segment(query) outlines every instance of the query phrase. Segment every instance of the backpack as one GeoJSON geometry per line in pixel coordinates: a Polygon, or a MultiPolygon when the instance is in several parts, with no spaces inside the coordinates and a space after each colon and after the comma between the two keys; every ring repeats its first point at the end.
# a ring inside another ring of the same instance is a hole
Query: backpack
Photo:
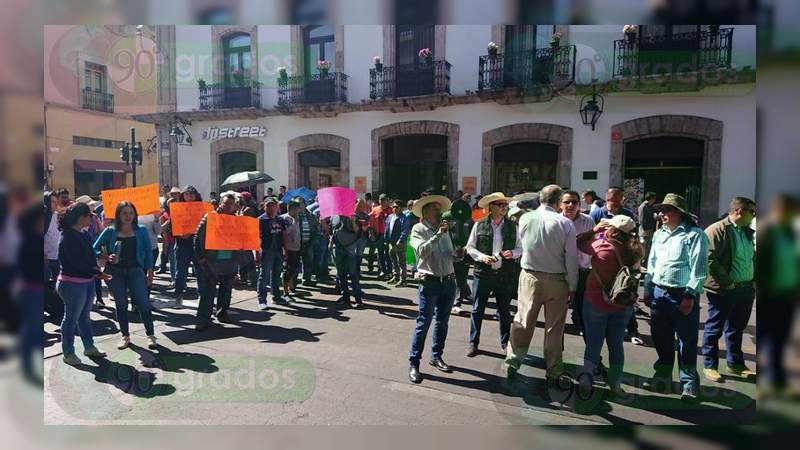
{"type": "Polygon", "coordinates": [[[624,308],[634,305],[638,298],[639,277],[634,274],[630,267],[623,264],[616,247],[612,244],[613,251],[620,266],[619,270],[610,289],[606,288],[596,271],[592,270],[600,286],[604,301],[609,305],[624,308]]]}

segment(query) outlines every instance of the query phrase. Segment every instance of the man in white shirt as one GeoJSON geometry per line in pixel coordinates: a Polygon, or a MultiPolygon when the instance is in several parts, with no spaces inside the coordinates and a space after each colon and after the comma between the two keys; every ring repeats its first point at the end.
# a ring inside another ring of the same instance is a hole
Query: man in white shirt
{"type": "Polygon", "coordinates": [[[510,199],[501,192],[497,192],[481,198],[479,208],[489,208],[490,215],[478,221],[472,229],[465,249],[475,262],[473,286],[474,298],[471,315],[470,346],[466,356],[473,357],[477,355],[483,316],[490,294],[495,294],[500,327],[500,346],[505,352],[509,338],[511,321],[510,312],[510,305],[514,292],[514,278],[517,274],[519,265],[517,261],[522,251],[516,228],[516,224],[506,217],[510,199]]]}
{"type": "Polygon", "coordinates": [[[520,220],[518,232],[522,247],[521,270],[518,292],[518,308],[511,327],[510,339],[506,358],[507,376],[510,380],[514,377],[527,353],[537,321],[540,309],[544,306],[545,314],[544,357],[547,368],[547,381],[551,382],[565,376],[562,366],[563,334],[567,309],[577,287],[578,275],[577,249],[575,228],[571,220],[558,213],[556,209],[563,192],[559,185],[548,185],[540,191],[540,207],[535,211],[525,213],[520,220]]]}
{"type": "MultiPolygon", "coordinates": [[[[578,281],[574,299],[571,303],[572,311],[571,317],[573,326],[584,336],[584,328],[582,314],[583,297],[586,287],[586,283],[591,267],[591,256],[578,250],[578,281]]],[[[575,229],[576,235],[592,230],[595,224],[590,216],[580,212],[580,198],[578,192],[569,190],[562,193],[561,200],[562,214],[566,217],[571,220],[575,229]]]]}

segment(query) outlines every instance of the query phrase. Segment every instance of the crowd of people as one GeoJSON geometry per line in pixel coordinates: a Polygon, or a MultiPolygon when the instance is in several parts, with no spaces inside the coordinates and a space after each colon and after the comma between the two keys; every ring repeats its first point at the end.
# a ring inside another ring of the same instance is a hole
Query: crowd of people
{"type": "Polygon", "coordinates": [[[129,299],[145,326],[148,348],[157,349],[150,296],[155,271],[168,277],[172,308],[183,309],[191,272],[195,278],[199,300],[194,327],[200,333],[217,321],[226,324],[234,286],[254,286],[260,311],[296,301],[297,286],[333,285],[340,295],[336,305],[363,306],[362,273],[369,273],[397,288],[417,287],[419,309],[411,339],[408,378],[416,384],[424,379],[420,366],[429,327],[434,324],[429,365],[445,373],[453,370],[443,359],[450,315],[463,313],[462,307],[471,305],[467,358],[481,354],[481,330],[489,299],[494,297],[507,378],[514,380],[528,351],[542,310],[544,315],[543,353],[548,383],[606,384],[611,392],[623,395],[624,341],[643,346],[635,315],[641,303],[649,305],[652,344],[655,348],[653,376],[642,387],[668,393],[676,357],[683,400],[697,400],[701,378],[696,367],[702,294],[707,293],[708,316],[702,332],[702,375],[711,382],[721,382],[725,377],[754,378],[756,373],[746,366],[741,340],[751,314],[757,285],[766,316],[785,327],[759,329],[759,346],[765,345],[772,361],[764,373],[773,386],[784,386],[787,379],[780,362],[791,322],[786,310],[800,284],[794,252],[785,250],[793,240],[791,218],[798,207],[795,200],[785,196],[776,199],[755,253],[755,201],[740,196],[731,200],[727,214],[703,230],[682,196],[668,193],[659,204],[654,193],[647,193],[636,212],[624,207],[624,189],[610,186],[602,200],[593,190],[580,193],[550,184],[539,191],[508,196],[501,192],[476,197],[460,191],[452,198],[427,192],[407,202],[382,194],[358,199],[352,215],[322,217],[315,197],[288,196],[285,185],[275,195],[270,187],[260,203],[250,191],[210,193],[214,213],[255,217],[259,224],[260,249],[256,252],[206,249],[207,214],[192,234],[174,235],[169,210],[174,203],[203,201],[196,188],[163,186],[162,212],[140,217],[133,203],[114,204],[114,219],[104,220],[103,206],[85,195],[72,201],[67,193],[44,193],[44,278],[53,281],[64,306],[61,330],[64,363],[80,364],[73,342],[77,330],[87,357],[105,356],[93,343],[89,314],[93,303],[104,308],[101,283],[105,282],[112,297],[121,336],[118,350],[131,345],[128,321],[129,299]],[[584,364],[574,377],[566,372],[562,358],[567,315],[570,307],[572,328],[584,338],[584,364]],[[726,348],[724,376],[719,367],[719,341],[724,333],[726,348]],[[607,367],[600,358],[603,343],[609,348],[607,367]],[[762,261],[773,269],[756,271],[755,261],[762,261]]]}

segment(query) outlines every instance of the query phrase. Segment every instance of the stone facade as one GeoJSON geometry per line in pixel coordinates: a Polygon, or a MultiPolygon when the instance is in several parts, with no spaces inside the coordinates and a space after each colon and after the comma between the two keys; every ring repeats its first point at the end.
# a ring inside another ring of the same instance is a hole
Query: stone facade
{"type": "Polygon", "coordinates": [[[625,144],[639,139],[662,136],[680,136],[702,140],[705,144],[703,157],[700,218],[703,223],[712,223],[718,215],[722,144],[722,121],[702,117],[686,115],[660,115],[639,118],[613,125],[611,129],[612,134],[610,161],[610,185],[622,186],[624,174],[625,144]]]}
{"type": "Polygon", "coordinates": [[[494,149],[499,146],[520,142],[538,142],[554,144],[558,145],[558,163],[556,183],[562,186],[569,186],[571,182],[571,169],[573,134],[572,128],[553,124],[537,123],[519,123],[496,128],[483,133],[482,146],[481,177],[481,193],[486,194],[492,192],[495,186],[493,174],[494,149]]]}
{"type": "Polygon", "coordinates": [[[339,136],[330,134],[309,134],[292,139],[288,141],[288,163],[289,167],[288,182],[289,189],[298,187],[298,181],[302,178],[300,174],[301,170],[299,163],[299,154],[305,151],[320,149],[332,150],[338,152],[340,157],[340,167],[343,179],[348,187],[351,185],[350,178],[350,143],[349,139],[339,136]]]}
{"type": "Polygon", "coordinates": [[[372,192],[379,192],[381,188],[380,183],[383,166],[383,143],[385,139],[398,136],[427,134],[447,136],[447,156],[448,192],[455,192],[458,187],[459,130],[460,126],[452,123],[437,121],[420,120],[395,123],[373,129],[371,134],[372,158],[372,192]]]}
{"type": "MultiPolygon", "coordinates": [[[[218,176],[219,170],[219,156],[226,153],[235,152],[246,152],[255,154],[256,158],[256,170],[264,171],[264,141],[247,137],[232,138],[220,139],[211,143],[210,148],[210,178],[212,190],[218,192],[220,191],[218,176]]],[[[263,184],[257,186],[257,199],[263,198],[264,193],[263,184]]]]}

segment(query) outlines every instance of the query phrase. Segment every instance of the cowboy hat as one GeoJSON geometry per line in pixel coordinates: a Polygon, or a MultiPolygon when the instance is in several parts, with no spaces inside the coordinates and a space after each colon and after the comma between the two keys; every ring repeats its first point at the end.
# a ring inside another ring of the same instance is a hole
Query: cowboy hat
{"type": "Polygon", "coordinates": [[[509,204],[509,210],[506,216],[510,218],[522,212],[526,212],[526,209],[520,207],[518,201],[512,200],[509,204]]]}
{"type": "Polygon", "coordinates": [[[636,225],[632,218],[621,214],[619,214],[614,216],[610,219],[604,219],[600,221],[608,224],[608,225],[621,231],[625,233],[631,233],[636,227],[636,225]]]}
{"type": "Polygon", "coordinates": [[[478,208],[488,208],[490,204],[496,201],[503,201],[507,203],[513,200],[511,198],[507,197],[501,192],[495,192],[482,197],[478,204],[478,208]]]}
{"type": "Polygon", "coordinates": [[[172,187],[169,192],[171,194],[179,194],[181,193],[181,189],[177,187],[172,187]]]}
{"type": "Polygon", "coordinates": [[[685,216],[691,216],[691,214],[688,210],[688,206],[685,198],[677,194],[669,193],[665,195],[663,202],[659,203],[653,207],[657,210],[661,210],[665,206],[670,206],[676,209],[680,212],[685,216]]]}
{"type": "Polygon", "coordinates": [[[429,195],[419,199],[414,202],[412,209],[412,213],[419,218],[423,218],[422,212],[424,207],[429,204],[434,203],[438,203],[442,206],[442,212],[450,210],[452,204],[450,200],[446,197],[441,195],[429,195]]]}
{"type": "Polygon", "coordinates": [[[78,203],[88,204],[94,200],[89,196],[87,195],[82,195],[75,199],[75,202],[78,203]]]}
{"type": "Polygon", "coordinates": [[[539,193],[537,192],[524,192],[526,193],[518,194],[512,197],[512,199],[517,201],[520,202],[528,202],[539,199],[539,193]]]}

